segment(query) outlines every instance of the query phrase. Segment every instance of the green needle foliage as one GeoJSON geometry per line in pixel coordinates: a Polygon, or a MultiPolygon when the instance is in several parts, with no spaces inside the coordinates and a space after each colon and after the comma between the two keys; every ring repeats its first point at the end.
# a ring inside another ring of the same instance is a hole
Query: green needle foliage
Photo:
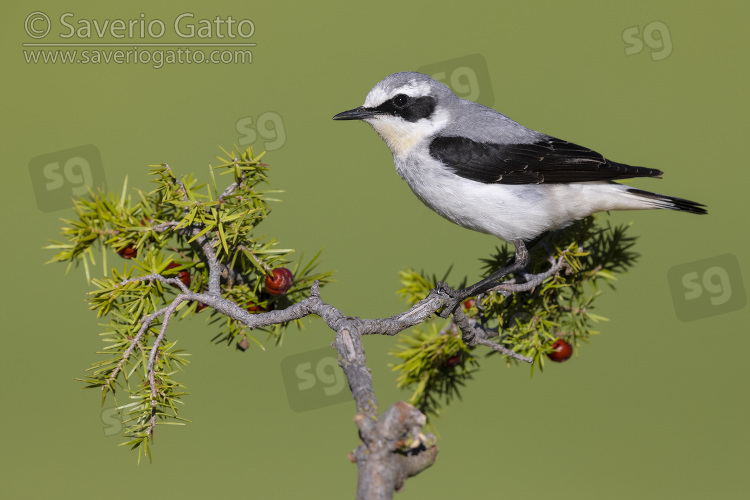
{"type": "Polygon", "coordinates": [[[413,328],[411,334],[400,336],[398,346],[390,353],[402,361],[393,369],[401,372],[398,381],[398,387],[411,389],[413,394],[409,402],[427,415],[438,415],[440,407],[449,405],[454,398],[460,398],[460,389],[479,367],[479,363],[473,355],[473,350],[464,344],[459,330],[453,325],[449,325],[443,330],[439,330],[438,321],[432,321],[425,325],[413,328]]]}
{"type": "MultiPolygon", "coordinates": [[[[87,278],[96,288],[89,293],[89,308],[108,321],[103,324],[104,359],[92,365],[83,381],[87,387],[102,389],[102,405],[108,393],[114,397],[117,389],[122,389],[131,401],[118,407],[126,416],[124,423],[127,445],[150,457],[150,441],[156,424],[184,424],[185,420],[177,414],[186,390],[178,380],[180,370],[188,363],[187,354],[166,338],[165,310],[180,292],[178,279],[193,293],[206,293],[210,271],[201,244],[207,242],[222,265],[221,296],[252,312],[261,312],[284,308],[308,297],[313,281],[328,282],[331,272],[315,272],[318,255],[307,261],[290,259],[293,250],[278,248],[275,238],[256,234],[256,228],[270,213],[268,203],[278,191],[262,188],[267,182],[267,167],[249,149],[241,153],[227,152],[218,165],[209,167],[210,183],[201,185],[192,175],[178,178],[168,164],[151,165],[155,189],[149,192],[134,189],[134,195],[128,192],[127,179],[121,193],[97,192],[74,200],[75,217],[62,228],[63,240],[47,247],[58,252],[49,262],[68,262],[69,266],[83,264],[87,278]],[[293,285],[284,295],[273,295],[265,291],[265,278],[276,268],[287,267],[294,276],[293,285]],[[230,176],[229,187],[222,192],[217,190],[216,174],[230,176]],[[98,255],[102,261],[102,276],[92,277],[98,255]],[[171,283],[143,278],[150,275],[174,278],[171,283]],[[113,259],[114,266],[108,271],[107,261],[113,259]]],[[[183,301],[176,308],[171,320],[203,315],[216,329],[214,340],[247,349],[251,342],[262,347],[261,341],[242,324],[197,301],[183,301]]],[[[282,341],[286,323],[263,329],[267,340],[282,341]]]]}
{"type": "MultiPolygon", "coordinates": [[[[74,200],[75,217],[64,221],[63,240],[47,247],[58,251],[50,262],[68,262],[68,266],[83,265],[88,281],[96,288],[89,293],[89,307],[102,319],[103,359],[93,364],[79,381],[102,391],[102,405],[109,393],[124,416],[126,444],[148,458],[156,425],[183,425],[187,421],[178,414],[187,390],[179,381],[181,371],[188,363],[188,356],[167,334],[169,322],[202,314],[215,330],[214,341],[244,350],[269,340],[280,344],[289,322],[250,332],[246,325],[202,303],[194,294],[207,294],[212,261],[215,278],[221,269],[219,292],[221,297],[252,313],[283,309],[308,297],[314,281],[328,282],[331,272],[315,272],[318,258],[291,260],[292,249],[278,248],[276,239],[257,233],[257,226],[271,213],[268,204],[279,191],[266,189],[268,168],[250,151],[226,153],[217,166],[209,166],[210,183],[201,184],[191,175],[178,178],[168,164],[151,166],[155,190],[128,192],[127,179],[121,193],[97,192],[74,200]],[[270,294],[265,287],[266,277],[283,266],[294,275],[292,287],[284,294],[270,294]],[[229,186],[220,192],[217,188],[216,174],[230,176],[229,186]],[[115,397],[120,389],[130,401],[120,405],[115,397]],[[94,275],[99,257],[102,262],[101,272],[94,275]]],[[[506,290],[489,293],[462,304],[462,311],[481,325],[500,346],[531,359],[531,371],[542,369],[555,339],[564,339],[576,349],[596,332],[592,325],[605,319],[592,312],[602,284],[612,287],[616,274],[627,271],[639,256],[631,250],[635,239],[626,234],[626,226],[597,225],[593,216],[543,237],[531,249],[527,274],[505,277],[513,287],[530,280],[535,285],[529,291],[506,290]]],[[[392,353],[399,361],[392,369],[399,372],[398,386],[413,391],[410,402],[427,415],[438,415],[441,408],[460,396],[460,389],[480,366],[473,347],[465,345],[460,329],[450,320],[436,318],[400,337],[392,353]]],[[[401,273],[401,296],[410,306],[423,299],[437,286],[438,277],[410,270],[401,273]]],[[[486,277],[506,264],[512,255],[505,245],[483,262],[486,277]]],[[[302,328],[301,319],[292,322],[302,328]]],[[[510,356],[506,363],[517,364],[510,356]]]]}
{"type": "MultiPolygon", "coordinates": [[[[614,288],[615,274],[624,272],[635,263],[638,256],[632,249],[636,238],[626,235],[627,226],[598,226],[592,216],[545,236],[530,249],[529,273],[538,274],[548,270],[552,264],[562,258],[560,269],[528,292],[492,292],[462,305],[464,312],[483,326],[499,333],[493,340],[509,349],[532,359],[531,372],[537,367],[543,371],[546,355],[552,351],[551,345],[558,338],[564,339],[577,350],[580,343],[587,343],[591,335],[598,334],[591,325],[607,319],[593,313],[595,300],[601,293],[601,284],[614,288]]],[[[399,373],[398,387],[413,391],[410,402],[428,415],[438,415],[441,407],[460,395],[458,390],[479,366],[472,349],[462,342],[460,333],[451,321],[438,318],[413,329],[411,335],[400,337],[398,345],[390,352],[400,361],[392,367],[399,373]]],[[[437,278],[411,269],[401,273],[402,288],[398,293],[410,305],[424,299],[437,284],[437,278]]],[[[483,260],[485,277],[508,263],[512,255],[507,246],[502,246],[489,259],[483,260]]],[[[515,359],[508,357],[507,364],[518,364],[515,359]]],[[[500,354],[491,350],[491,355],[500,354]]]]}

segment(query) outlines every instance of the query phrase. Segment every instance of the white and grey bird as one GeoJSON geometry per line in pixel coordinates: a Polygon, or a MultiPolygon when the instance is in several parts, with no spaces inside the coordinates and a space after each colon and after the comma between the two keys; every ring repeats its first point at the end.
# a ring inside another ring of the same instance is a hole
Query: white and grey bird
{"type": "Polygon", "coordinates": [[[661,176],[662,171],[614,162],[587,148],[531,130],[492,109],[458,97],[445,85],[426,75],[414,72],[402,72],[389,75],[370,89],[363,106],[334,115],[333,120],[361,120],[371,125],[386,143],[393,154],[396,170],[422,202],[443,217],[463,227],[491,235],[516,244],[516,249],[548,230],[564,227],[574,221],[600,211],[665,208],[699,214],[706,213],[704,205],[684,199],[648,192],[614,182],[620,179],[661,176]]]}

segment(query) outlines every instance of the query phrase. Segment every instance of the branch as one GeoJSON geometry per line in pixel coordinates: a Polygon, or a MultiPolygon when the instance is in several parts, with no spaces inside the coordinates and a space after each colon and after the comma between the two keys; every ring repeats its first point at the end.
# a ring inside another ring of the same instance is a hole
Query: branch
{"type": "Polygon", "coordinates": [[[344,327],[336,334],[335,345],[339,355],[339,364],[343,370],[355,401],[358,414],[368,419],[377,419],[377,400],[374,391],[371,374],[366,365],[366,360],[360,332],[344,327]]]}
{"type": "MultiPolygon", "coordinates": [[[[220,287],[222,270],[223,266],[219,261],[213,248],[212,243],[204,234],[195,240],[201,249],[206,258],[209,271],[208,290],[208,294],[218,297],[222,296],[220,287]]],[[[200,233],[199,229],[195,228],[193,230],[193,235],[200,233]]]]}
{"type": "Polygon", "coordinates": [[[468,317],[461,309],[456,309],[453,314],[453,320],[462,332],[462,339],[466,345],[472,346],[483,345],[515,359],[529,363],[533,363],[533,359],[519,354],[487,339],[498,335],[496,333],[486,329],[479,325],[477,321],[468,317]]]}
{"type": "MultiPolygon", "coordinates": [[[[151,348],[147,368],[150,389],[151,413],[148,432],[152,436],[156,424],[158,391],[155,366],[159,350],[165,336],[171,317],[181,302],[194,300],[205,304],[253,329],[303,318],[312,314],[321,317],[336,334],[335,345],[339,355],[339,363],[344,371],[357,408],[356,422],[363,442],[354,454],[359,470],[360,480],[358,498],[391,498],[394,491],[402,487],[405,479],[432,465],[436,459],[437,449],[434,445],[435,436],[425,436],[420,429],[427,419],[415,407],[399,401],[389,408],[380,419],[370,371],[367,367],[362,340],[363,335],[379,334],[392,336],[427,319],[441,307],[446,296],[434,290],[424,299],[406,311],[390,318],[362,319],[345,316],[341,311],[323,301],[319,293],[319,283],[315,280],[309,297],[284,309],[252,314],[228,300],[210,293],[196,293],[191,291],[177,278],[165,278],[157,273],[125,280],[119,286],[134,282],[155,281],[178,286],[181,291],[169,305],[154,312],[142,319],[139,332],[134,338],[110,378],[113,381],[147,330],[157,318],[164,316],[160,331],[151,348]]],[[[213,259],[210,273],[218,273],[218,263],[213,259]]]]}
{"type": "MultiPolygon", "coordinates": [[[[309,297],[284,309],[253,314],[220,295],[220,280],[223,266],[218,260],[210,240],[204,235],[196,240],[206,258],[209,271],[209,289],[207,293],[193,293],[177,278],[168,278],[155,274],[124,280],[120,286],[137,281],[158,281],[179,287],[180,292],[169,305],[143,318],[140,330],[123,356],[111,378],[113,380],[149,326],[160,316],[164,316],[160,331],[151,349],[147,367],[151,396],[151,414],[149,433],[152,437],[156,422],[157,394],[155,363],[171,317],[181,302],[198,301],[252,329],[261,328],[300,319],[310,315],[317,315],[336,333],[334,345],[338,353],[339,363],[343,370],[356,405],[357,413],[355,417],[362,443],[351,455],[359,469],[358,499],[392,499],[393,492],[402,488],[405,480],[432,465],[437,455],[434,436],[422,434],[421,429],[427,419],[420,411],[407,403],[399,401],[387,409],[380,418],[370,371],[367,367],[362,340],[363,335],[384,335],[393,336],[406,329],[422,323],[443,307],[450,297],[438,288],[430,291],[427,297],[400,314],[387,318],[364,319],[346,316],[339,309],[324,302],[320,296],[318,280],[313,283],[309,297]]],[[[466,315],[460,308],[453,312],[453,320],[462,333],[463,341],[470,346],[482,345],[518,360],[528,362],[532,360],[487,339],[497,335],[466,315]]],[[[563,265],[563,256],[556,260],[551,260],[551,269],[536,275],[523,275],[523,284],[510,280],[493,289],[502,292],[530,290],[558,271],[563,265]]],[[[196,234],[200,230],[193,228],[189,232],[196,234]]]]}
{"type": "Polygon", "coordinates": [[[550,255],[548,261],[551,265],[547,271],[536,274],[523,274],[517,278],[509,279],[490,289],[488,292],[497,291],[508,297],[511,294],[525,291],[529,291],[542,284],[547,278],[556,274],[565,266],[565,256],[568,251],[564,249],[557,259],[550,255]]]}
{"type": "Polygon", "coordinates": [[[371,420],[360,414],[356,415],[354,420],[359,429],[363,442],[350,456],[358,465],[358,481],[357,500],[386,499],[392,498],[394,492],[401,489],[406,479],[415,475],[429,467],[435,462],[438,451],[434,435],[421,433],[421,427],[426,423],[426,416],[407,402],[399,401],[388,408],[379,420],[371,420]]]}
{"type": "MultiPolygon", "coordinates": [[[[229,268],[220,263],[213,248],[212,243],[204,234],[196,239],[194,242],[200,249],[206,259],[209,271],[209,281],[208,279],[209,288],[208,293],[217,296],[221,295],[220,288],[221,276],[224,269],[230,270],[229,268]]],[[[186,236],[195,236],[200,233],[201,228],[194,225],[184,228],[178,229],[177,232],[186,236]]],[[[153,226],[152,229],[157,232],[163,232],[169,229],[173,229],[179,224],[176,222],[165,222],[153,226]]],[[[190,292],[183,286],[180,288],[185,292],[190,292]]],[[[184,191],[184,186],[180,184],[184,191]]]]}
{"type": "Polygon", "coordinates": [[[151,393],[151,397],[150,401],[151,407],[151,415],[148,432],[153,440],[153,432],[156,425],[157,407],[157,398],[158,390],[155,378],[154,364],[158,354],[159,348],[165,337],[170,318],[178,306],[183,300],[179,295],[170,305],[163,310],[164,319],[163,319],[160,332],[153,344],[148,361],[147,367],[148,377],[151,393]]]}
{"type": "MultiPolygon", "coordinates": [[[[246,178],[246,173],[242,173],[237,181],[231,183],[219,197],[217,201],[224,201],[227,197],[231,196],[246,178]]],[[[233,163],[236,167],[238,163],[239,159],[235,156],[233,159],[233,163]]]]}

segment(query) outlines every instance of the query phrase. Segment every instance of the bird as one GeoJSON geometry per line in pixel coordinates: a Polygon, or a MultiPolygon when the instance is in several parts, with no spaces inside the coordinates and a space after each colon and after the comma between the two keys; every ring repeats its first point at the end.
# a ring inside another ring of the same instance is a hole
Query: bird
{"type": "Polygon", "coordinates": [[[641,177],[662,177],[661,170],[615,162],[588,148],[529,129],[495,110],[457,96],[444,84],[425,74],[410,71],[394,73],[381,80],[369,91],[362,106],[336,114],[332,120],[359,120],[371,125],[392,152],[396,171],[425,205],[444,218],[462,227],[490,235],[514,244],[516,252],[513,262],[472,286],[456,291],[444,286],[452,298],[451,307],[467,298],[489,290],[504,276],[522,270],[528,263],[527,244],[548,231],[565,227],[574,221],[602,211],[664,208],[696,214],[707,214],[705,205],[685,199],[659,194],[620,184],[617,180],[641,177]]]}

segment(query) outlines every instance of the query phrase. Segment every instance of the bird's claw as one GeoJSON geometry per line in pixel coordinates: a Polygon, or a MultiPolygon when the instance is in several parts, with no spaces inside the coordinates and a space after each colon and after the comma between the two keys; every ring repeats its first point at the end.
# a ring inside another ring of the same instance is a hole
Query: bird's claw
{"type": "Polygon", "coordinates": [[[443,282],[438,282],[436,289],[438,295],[445,294],[444,302],[442,310],[437,314],[443,318],[448,318],[462,300],[460,292],[452,288],[443,282]]]}

